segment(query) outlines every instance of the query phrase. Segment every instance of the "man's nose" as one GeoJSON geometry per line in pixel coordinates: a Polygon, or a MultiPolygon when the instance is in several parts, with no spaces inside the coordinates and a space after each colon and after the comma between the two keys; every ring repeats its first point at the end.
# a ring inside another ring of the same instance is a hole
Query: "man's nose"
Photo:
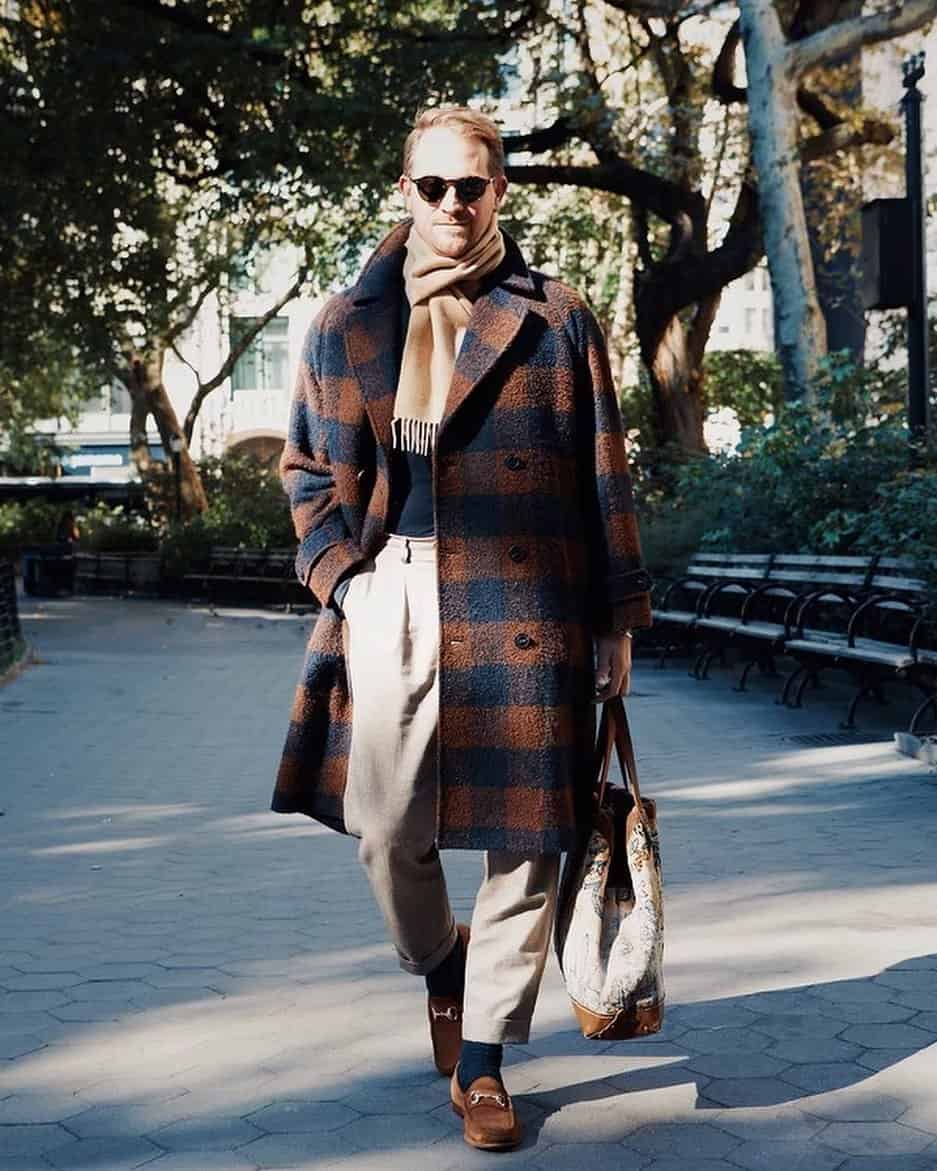
{"type": "Polygon", "coordinates": [[[440,206],[443,210],[450,213],[462,207],[462,203],[458,196],[454,186],[449,186],[446,191],[441,201],[440,206]]]}

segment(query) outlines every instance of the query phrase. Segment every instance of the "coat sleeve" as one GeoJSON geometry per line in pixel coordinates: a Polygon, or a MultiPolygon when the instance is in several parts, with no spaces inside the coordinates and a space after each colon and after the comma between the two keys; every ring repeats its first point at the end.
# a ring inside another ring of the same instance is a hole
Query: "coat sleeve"
{"type": "Polygon", "coordinates": [[[299,543],[296,559],[296,570],[299,580],[312,591],[322,606],[331,605],[334,587],[345,572],[357,562],[364,560],[364,555],[348,529],[337,494],[329,453],[329,431],[336,423],[323,394],[317,370],[325,318],[324,309],[310,327],[305,340],[290,411],[288,432],[279,467],[282,484],[289,498],[293,524],[299,543]]]}
{"type": "Polygon", "coordinates": [[[599,634],[616,627],[637,628],[652,626],[650,591],[653,580],[643,561],[628,458],[626,437],[604,337],[593,312],[582,302],[572,314],[578,349],[578,372],[583,381],[583,416],[580,421],[581,473],[589,554],[594,633],[599,634]]]}

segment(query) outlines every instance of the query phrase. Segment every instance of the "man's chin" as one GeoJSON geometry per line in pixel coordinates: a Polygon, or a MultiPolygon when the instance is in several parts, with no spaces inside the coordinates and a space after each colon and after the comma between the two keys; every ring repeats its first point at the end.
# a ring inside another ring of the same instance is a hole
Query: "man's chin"
{"type": "Polygon", "coordinates": [[[433,228],[432,239],[432,247],[441,254],[451,258],[457,258],[466,252],[471,246],[471,235],[469,227],[457,225],[450,227],[440,225],[433,228]]]}

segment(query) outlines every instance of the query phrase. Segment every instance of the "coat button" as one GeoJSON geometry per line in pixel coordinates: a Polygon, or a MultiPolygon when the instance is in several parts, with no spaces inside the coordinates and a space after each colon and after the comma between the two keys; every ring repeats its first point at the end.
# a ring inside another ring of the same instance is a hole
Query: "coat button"
{"type": "Polygon", "coordinates": [[[533,643],[531,636],[523,632],[515,636],[514,642],[517,647],[523,649],[530,647],[533,643]]]}
{"type": "Polygon", "coordinates": [[[507,467],[512,470],[520,470],[526,467],[526,461],[513,453],[506,458],[504,462],[507,467]]]}
{"type": "Polygon", "coordinates": [[[527,556],[527,551],[524,547],[517,545],[512,545],[509,550],[509,555],[512,560],[516,562],[520,562],[525,560],[527,556]]]}

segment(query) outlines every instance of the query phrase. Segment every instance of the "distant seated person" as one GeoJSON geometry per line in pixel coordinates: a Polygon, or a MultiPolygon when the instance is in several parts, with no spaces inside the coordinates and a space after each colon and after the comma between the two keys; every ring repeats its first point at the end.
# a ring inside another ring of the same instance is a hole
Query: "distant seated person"
{"type": "Polygon", "coordinates": [[[74,514],[70,509],[60,516],[56,530],[55,541],[61,543],[66,543],[70,546],[77,543],[80,539],[80,529],[74,514]]]}
{"type": "Polygon", "coordinates": [[[76,564],[74,554],[80,538],[80,529],[73,512],[69,509],[59,519],[55,533],[56,551],[60,559],[52,572],[57,592],[75,593],[76,564]]]}

